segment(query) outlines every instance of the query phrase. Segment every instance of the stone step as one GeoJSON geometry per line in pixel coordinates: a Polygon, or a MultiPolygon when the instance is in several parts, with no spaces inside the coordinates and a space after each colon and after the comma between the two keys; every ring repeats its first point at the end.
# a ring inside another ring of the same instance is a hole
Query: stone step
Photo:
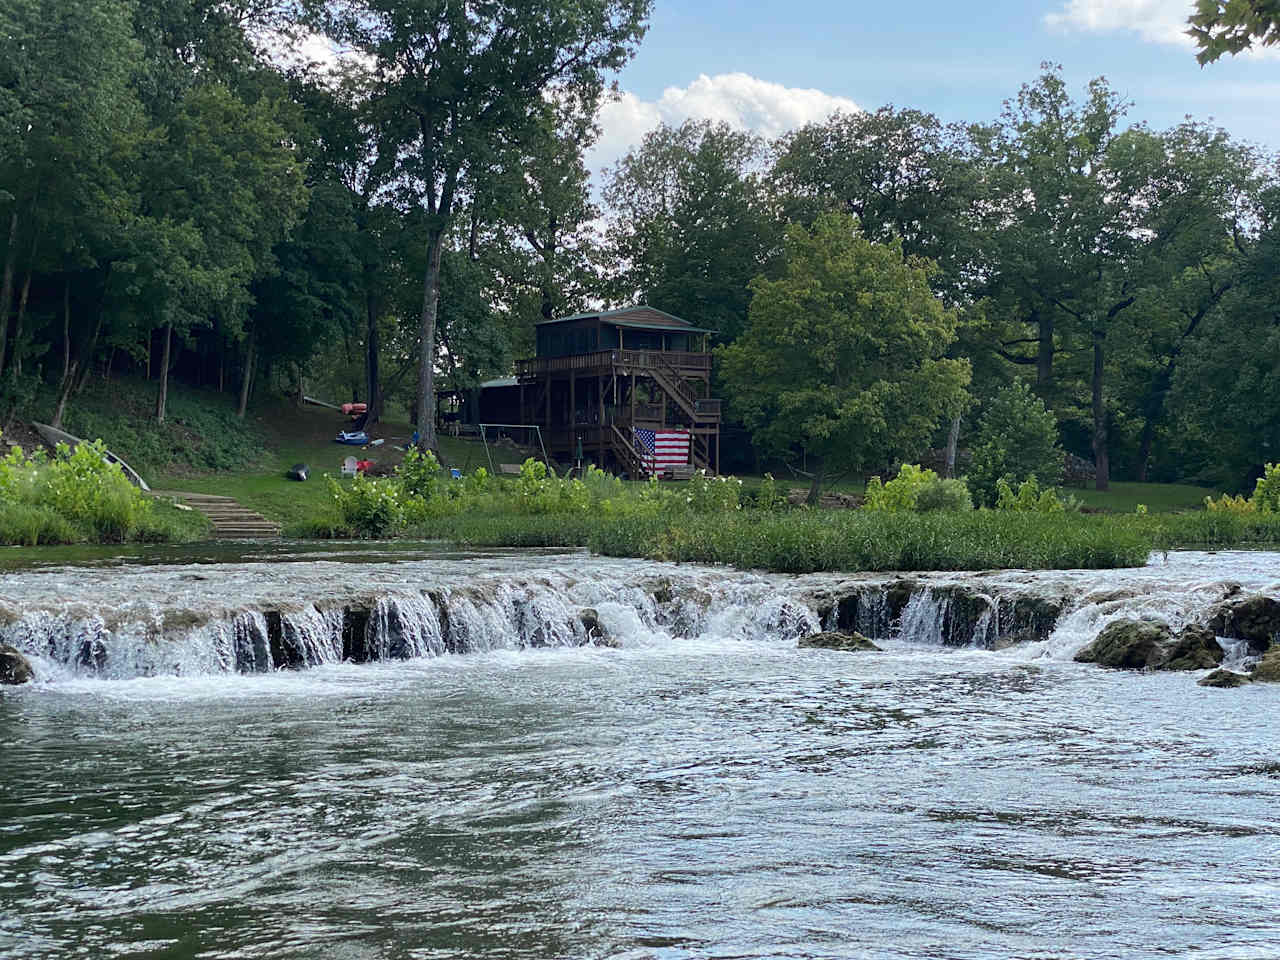
{"type": "Polygon", "coordinates": [[[240,505],[234,498],[210,494],[201,494],[178,491],[152,491],[155,496],[171,498],[177,502],[205,515],[211,521],[212,529],[211,535],[217,539],[264,539],[279,538],[281,531],[279,525],[263,516],[240,505]]]}

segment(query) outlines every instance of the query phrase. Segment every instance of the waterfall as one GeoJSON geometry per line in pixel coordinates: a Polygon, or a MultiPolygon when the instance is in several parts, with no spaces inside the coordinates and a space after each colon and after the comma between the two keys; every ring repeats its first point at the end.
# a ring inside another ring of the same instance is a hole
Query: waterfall
{"type": "MultiPolygon", "coordinates": [[[[1219,557],[1189,554],[1182,564],[1123,571],[998,571],[985,573],[792,577],[591,557],[514,555],[416,564],[395,562],[250,564],[124,568],[113,570],[65,568],[52,577],[40,571],[12,574],[0,584],[0,640],[28,655],[40,681],[82,677],[116,680],[157,675],[252,674],[341,663],[415,659],[495,651],[598,646],[635,648],[696,643],[795,645],[797,639],[821,630],[857,631],[879,642],[906,647],[944,646],[994,650],[1010,648],[1012,657],[1069,659],[1113,619],[1159,617],[1176,630],[1190,623],[1206,623],[1215,605],[1245,589],[1280,597],[1280,584],[1263,574],[1242,575],[1243,561],[1227,580],[1219,557]]],[[[1223,639],[1229,663],[1249,657],[1223,639]]],[[[1255,570],[1274,568],[1251,557],[1255,570]]]]}

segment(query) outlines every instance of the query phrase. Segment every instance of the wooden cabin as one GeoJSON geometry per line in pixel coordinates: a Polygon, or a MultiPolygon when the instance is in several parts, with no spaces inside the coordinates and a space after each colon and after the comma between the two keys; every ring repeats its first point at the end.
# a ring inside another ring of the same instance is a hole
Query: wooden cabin
{"type": "Polygon", "coordinates": [[[637,477],[652,473],[681,476],[700,468],[715,474],[719,470],[721,400],[710,397],[712,358],[709,344],[711,331],[654,308],[642,305],[615,310],[583,313],[537,324],[535,357],[517,362],[516,378],[519,424],[539,424],[549,455],[563,463],[575,462],[579,457],[611,471],[637,477]],[[675,439],[678,450],[680,433],[688,434],[688,462],[682,468],[669,460],[658,467],[644,456],[652,437],[675,439]]]}

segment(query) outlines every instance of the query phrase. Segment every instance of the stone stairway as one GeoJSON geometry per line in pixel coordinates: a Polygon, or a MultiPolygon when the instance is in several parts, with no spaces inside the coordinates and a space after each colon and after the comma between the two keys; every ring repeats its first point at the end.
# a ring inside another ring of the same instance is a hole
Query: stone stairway
{"type": "Polygon", "coordinates": [[[206,515],[213,522],[212,537],[216,539],[263,539],[278,538],[281,532],[279,525],[263,516],[242,506],[232,497],[176,491],[152,491],[156,497],[172,498],[176,502],[206,515]]]}

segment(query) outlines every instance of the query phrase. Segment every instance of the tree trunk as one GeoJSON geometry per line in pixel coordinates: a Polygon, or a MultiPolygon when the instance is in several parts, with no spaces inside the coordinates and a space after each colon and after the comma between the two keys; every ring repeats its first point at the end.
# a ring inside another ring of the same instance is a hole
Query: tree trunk
{"type": "Polygon", "coordinates": [[[420,326],[420,335],[416,408],[420,450],[436,450],[437,445],[435,417],[436,411],[436,401],[434,389],[434,367],[440,271],[444,239],[443,230],[431,230],[428,251],[428,262],[424,280],[424,292],[420,326]]]}
{"type": "Polygon", "coordinates": [[[70,330],[70,303],[69,299],[70,279],[69,273],[64,280],[63,313],[63,361],[62,381],[68,381],[70,377],[71,359],[70,330]]]}
{"type": "Polygon", "coordinates": [[[1147,483],[1148,466],[1154,439],[1155,418],[1149,415],[1145,420],[1139,446],[1138,463],[1136,479],[1139,483],[1147,483]]]}
{"type": "Polygon", "coordinates": [[[64,415],[73,386],[78,363],[71,365],[60,385],[59,395],[51,425],[56,429],[62,429],[64,415]]]}
{"type": "Polygon", "coordinates": [[[955,477],[955,468],[959,433],[962,419],[961,415],[956,415],[952,420],[945,453],[944,477],[950,479],[955,477]]]}
{"type": "Polygon", "coordinates": [[[293,364],[297,388],[295,399],[295,403],[297,407],[302,408],[304,404],[304,396],[305,392],[303,371],[300,364],[296,362],[293,364]]]}
{"type": "Polygon", "coordinates": [[[0,374],[4,369],[4,361],[7,345],[8,327],[11,310],[15,266],[18,225],[17,201],[11,215],[2,280],[0,280],[0,374]]]}
{"type": "Polygon", "coordinates": [[[1096,476],[1096,489],[1100,491],[1109,490],[1109,464],[1106,409],[1103,394],[1104,354],[1104,331],[1094,329],[1093,334],[1092,406],[1094,432],[1092,444],[1095,458],[1096,476]]]}
{"type": "Polygon", "coordinates": [[[370,291],[366,296],[367,331],[366,350],[366,398],[368,417],[366,423],[366,428],[372,427],[380,419],[382,403],[379,367],[379,340],[377,326],[377,312],[375,299],[370,291]]]}
{"type": "MultiPolygon", "coordinates": [[[[23,327],[28,302],[33,269],[29,268],[26,273],[19,298],[13,337],[10,346],[10,358],[11,364],[16,374],[21,374],[21,346],[23,338],[23,327]]],[[[4,370],[3,356],[0,354],[0,372],[4,370]]]]}
{"type": "Polygon", "coordinates": [[[90,377],[92,364],[105,320],[105,303],[110,274],[112,269],[112,263],[108,261],[104,273],[100,296],[97,305],[97,318],[87,346],[78,361],[79,372],[75,377],[75,391],[78,395],[90,377]]]}
{"type": "Polygon", "coordinates": [[[159,385],[156,408],[156,419],[158,424],[164,424],[167,400],[167,390],[171,350],[172,330],[172,322],[165,326],[164,334],[159,385]]]}
{"type": "Polygon", "coordinates": [[[251,330],[248,337],[246,355],[237,412],[237,416],[243,420],[246,414],[247,404],[249,398],[255,362],[255,340],[254,331],[251,330]]]}
{"type": "Polygon", "coordinates": [[[811,462],[813,462],[810,488],[806,500],[806,504],[810,506],[817,506],[819,503],[822,485],[822,457],[814,457],[811,462]]]}
{"type": "Polygon", "coordinates": [[[1039,314],[1038,327],[1037,382],[1042,398],[1046,398],[1051,391],[1053,382],[1054,340],[1054,316],[1050,313],[1039,314]]]}

